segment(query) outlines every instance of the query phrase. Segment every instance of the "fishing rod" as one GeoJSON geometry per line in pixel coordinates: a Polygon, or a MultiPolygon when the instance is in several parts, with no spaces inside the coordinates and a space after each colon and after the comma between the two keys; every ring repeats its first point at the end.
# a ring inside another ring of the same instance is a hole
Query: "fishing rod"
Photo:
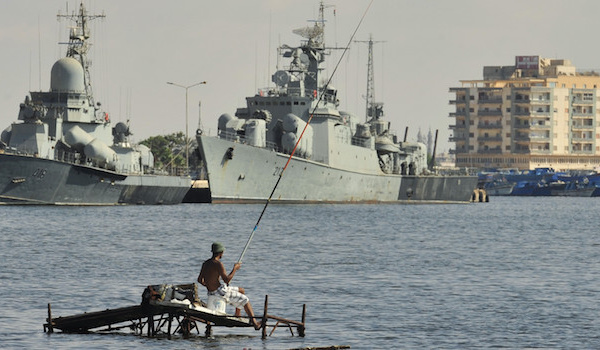
{"type": "MultiPolygon", "coordinates": [[[[244,256],[263,216],[272,198],[274,193],[278,186],[282,177],[290,162],[300,142],[314,115],[314,113],[321,102],[323,98],[324,94],[322,93],[314,106],[310,115],[292,151],[289,156],[285,165],[279,174],[278,178],[266,202],[252,231],[240,256],[237,263],[241,263],[244,256]]],[[[325,85],[323,86],[322,90],[325,91],[332,80],[343,58],[348,50],[351,43],[362,23],[368,11],[374,0],[371,0],[368,5],[342,53],[335,67],[325,85]]]]}

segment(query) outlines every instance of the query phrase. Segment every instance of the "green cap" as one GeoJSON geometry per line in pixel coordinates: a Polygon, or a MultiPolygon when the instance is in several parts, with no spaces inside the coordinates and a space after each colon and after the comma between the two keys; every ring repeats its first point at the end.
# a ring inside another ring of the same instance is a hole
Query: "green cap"
{"type": "Polygon", "coordinates": [[[212,245],[211,250],[213,253],[221,253],[225,251],[225,248],[223,244],[218,242],[214,242],[212,245]]]}

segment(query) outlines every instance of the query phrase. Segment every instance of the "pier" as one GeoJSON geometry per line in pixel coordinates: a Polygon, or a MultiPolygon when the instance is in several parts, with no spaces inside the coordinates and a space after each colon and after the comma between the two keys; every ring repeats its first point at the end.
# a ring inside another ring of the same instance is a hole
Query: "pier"
{"type": "MultiPolygon", "coordinates": [[[[144,292],[142,304],[106,310],[53,318],[51,304],[48,304],[48,317],[44,326],[44,332],[52,333],[57,329],[65,333],[83,333],[94,332],[107,333],[125,330],[133,331],[136,335],[152,337],[166,336],[169,340],[174,335],[180,334],[184,337],[188,337],[194,334],[201,335],[200,325],[205,324],[204,336],[211,337],[214,327],[245,328],[249,327],[254,329],[248,317],[236,316],[217,312],[206,307],[206,304],[197,298],[196,288],[195,284],[175,285],[170,290],[165,288],[161,294],[153,293],[153,286],[149,286],[144,292]],[[185,295],[181,299],[176,296],[185,295]]],[[[302,309],[301,321],[296,321],[268,314],[268,295],[265,295],[264,312],[262,316],[256,316],[260,321],[260,330],[264,339],[271,335],[279,327],[288,329],[293,337],[295,329],[297,336],[303,337],[305,332],[306,304],[302,309]],[[268,334],[268,328],[272,328],[268,334]]]]}

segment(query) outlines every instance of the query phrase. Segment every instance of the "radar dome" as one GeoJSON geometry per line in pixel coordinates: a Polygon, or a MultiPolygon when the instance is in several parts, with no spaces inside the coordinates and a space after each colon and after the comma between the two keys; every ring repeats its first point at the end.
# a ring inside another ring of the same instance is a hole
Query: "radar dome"
{"type": "Polygon", "coordinates": [[[58,91],[81,92],[85,91],[84,82],[84,72],[82,66],[76,59],[70,57],[66,57],[58,60],[53,66],[51,70],[51,83],[50,85],[51,91],[58,91]]]}

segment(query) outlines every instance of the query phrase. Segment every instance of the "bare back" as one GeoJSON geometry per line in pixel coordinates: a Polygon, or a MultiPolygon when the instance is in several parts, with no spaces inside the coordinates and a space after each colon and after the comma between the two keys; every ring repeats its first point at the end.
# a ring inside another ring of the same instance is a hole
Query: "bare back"
{"type": "Polygon", "coordinates": [[[210,292],[217,290],[221,286],[220,278],[227,275],[224,266],[220,260],[212,258],[203,263],[201,271],[198,278],[198,282],[205,286],[210,292]]]}

